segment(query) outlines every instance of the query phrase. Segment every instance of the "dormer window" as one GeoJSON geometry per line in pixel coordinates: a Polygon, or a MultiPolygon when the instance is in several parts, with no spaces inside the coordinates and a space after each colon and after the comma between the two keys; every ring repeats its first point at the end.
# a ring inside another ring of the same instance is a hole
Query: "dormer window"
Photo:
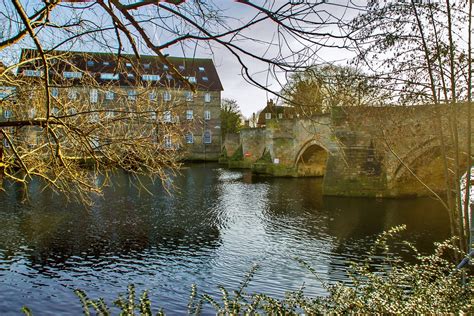
{"type": "Polygon", "coordinates": [[[105,66],[109,66],[110,64],[110,62],[106,61],[104,61],[103,64],[105,66]]]}
{"type": "Polygon", "coordinates": [[[163,69],[166,70],[170,69],[169,68],[168,65],[163,65],[163,69]]]}
{"type": "Polygon", "coordinates": [[[202,80],[208,82],[209,81],[208,77],[202,77],[202,80]]]}
{"type": "Polygon", "coordinates": [[[143,75],[142,76],[142,80],[147,81],[158,81],[160,80],[160,76],[159,75],[149,74],[145,74],[143,75]]]}
{"type": "Polygon", "coordinates": [[[105,80],[118,80],[119,78],[119,74],[107,73],[101,73],[100,75],[100,79],[105,80]]]}
{"type": "Polygon", "coordinates": [[[78,79],[82,78],[82,72],[76,72],[68,71],[64,71],[63,73],[63,77],[66,79],[78,79]]]}
{"type": "Polygon", "coordinates": [[[147,63],[143,64],[144,69],[149,69],[151,65],[150,63],[147,63]]]}
{"type": "Polygon", "coordinates": [[[126,67],[132,67],[132,64],[128,62],[126,63],[126,67]]]}
{"type": "Polygon", "coordinates": [[[184,71],[185,70],[185,66],[183,65],[179,65],[179,69],[180,71],[184,71]]]}
{"type": "Polygon", "coordinates": [[[201,66],[199,67],[198,68],[199,72],[204,72],[205,70],[206,69],[202,66],[201,66]]]}
{"type": "Polygon", "coordinates": [[[198,82],[196,81],[196,77],[189,77],[187,78],[189,82],[194,84],[194,83],[198,82]]]}
{"type": "Polygon", "coordinates": [[[28,69],[23,71],[23,75],[24,75],[28,77],[41,77],[43,73],[43,71],[39,70],[32,70],[28,69]]]}
{"type": "Polygon", "coordinates": [[[128,79],[133,79],[134,78],[134,74],[130,73],[128,73],[127,76],[128,79]]]}
{"type": "Polygon", "coordinates": [[[88,68],[89,67],[93,67],[95,64],[93,60],[88,60],[87,63],[88,68]]]}

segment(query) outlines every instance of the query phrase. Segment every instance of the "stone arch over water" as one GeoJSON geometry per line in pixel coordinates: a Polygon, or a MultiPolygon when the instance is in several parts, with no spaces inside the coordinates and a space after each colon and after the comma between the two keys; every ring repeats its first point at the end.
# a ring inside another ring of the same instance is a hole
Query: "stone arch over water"
{"type": "Polygon", "coordinates": [[[325,174],[327,165],[328,155],[329,157],[328,151],[321,143],[314,139],[312,139],[304,144],[298,153],[295,160],[295,166],[298,176],[321,177],[325,174]]]}

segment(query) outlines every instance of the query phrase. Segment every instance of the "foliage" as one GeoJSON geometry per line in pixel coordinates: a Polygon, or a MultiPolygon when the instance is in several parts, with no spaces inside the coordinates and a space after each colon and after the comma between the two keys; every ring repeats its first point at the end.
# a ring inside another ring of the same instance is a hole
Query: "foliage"
{"type": "MultiPolygon", "coordinates": [[[[328,284],[321,279],[317,272],[302,260],[296,259],[313,274],[315,278],[327,291],[329,295],[322,297],[311,297],[304,294],[304,288],[286,294],[284,298],[275,298],[262,293],[247,293],[246,289],[257,271],[259,266],[252,267],[236,290],[230,291],[223,287],[219,287],[221,295],[218,299],[206,294],[199,294],[196,285],[192,286],[188,309],[190,315],[200,315],[204,306],[211,306],[217,315],[254,314],[280,315],[293,314],[343,314],[347,313],[362,314],[417,314],[474,313],[474,286],[473,275],[469,274],[465,286],[460,282],[463,272],[456,270],[456,266],[447,258],[452,251],[459,251],[451,247],[451,240],[436,244],[435,252],[430,255],[422,255],[410,243],[403,243],[405,250],[410,250],[416,259],[416,263],[410,264],[393,254],[388,244],[405,226],[395,227],[379,236],[367,254],[367,259],[361,263],[353,263],[349,273],[352,284],[328,284]]],[[[133,285],[130,285],[126,299],[121,296],[114,304],[121,309],[121,315],[151,315],[151,304],[146,290],[137,302],[133,285]]],[[[85,315],[90,315],[91,308],[99,315],[110,315],[110,310],[102,299],[90,300],[82,290],[75,291],[82,303],[85,315]]],[[[159,315],[164,313],[161,309],[159,315]]]]}
{"type": "Polygon", "coordinates": [[[241,126],[241,115],[239,107],[236,100],[224,98],[221,103],[221,109],[220,113],[221,123],[221,132],[223,141],[228,133],[236,133],[240,130],[241,126]]]}
{"type": "Polygon", "coordinates": [[[305,115],[312,115],[326,112],[331,108],[335,106],[357,106],[366,105],[373,100],[368,97],[373,96],[374,92],[370,85],[370,81],[359,71],[354,68],[331,65],[310,66],[303,71],[293,73],[284,87],[281,94],[295,107],[298,113],[305,115]]]}

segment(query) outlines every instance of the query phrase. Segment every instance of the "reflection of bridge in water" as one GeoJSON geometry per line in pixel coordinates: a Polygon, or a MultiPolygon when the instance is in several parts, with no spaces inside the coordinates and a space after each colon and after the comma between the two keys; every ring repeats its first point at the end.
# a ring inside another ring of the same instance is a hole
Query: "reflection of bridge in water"
{"type": "Polygon", "coordinates": [[[269,120],[264,128],[242,130],[240,134],[240,147],[226,141],[226,150],[230,155],[238,147],[237,152],[229,162],[229,167],[251,167],[254,172],[282,176],[324,176],[323,193],[330,195],[365,196],[415,196],[428,195],[429,191],[419,180],[436,191],[444,190],[445,182],[442,154],[442,134],[449,163],[453,163],[457,150],[461,163],[467,161],[467,132],[466,105],[458,105],[456,118],[451,117],[446,108],[430,106],[358,108],[354,107],[336,108],[331,113],[307,119],[293,119],[269,120]],[[456,150],[449,135],[453,128],[457,129],[460,147],[456,150]],[[244,157],[236,162],[235,157],[244,157]]]}

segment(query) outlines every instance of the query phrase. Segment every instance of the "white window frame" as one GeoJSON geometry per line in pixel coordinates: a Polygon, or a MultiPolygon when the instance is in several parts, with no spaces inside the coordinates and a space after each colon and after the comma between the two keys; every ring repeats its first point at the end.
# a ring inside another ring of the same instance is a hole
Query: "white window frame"
{"type": "Polygon", "coordinates": [[[168,110],[163,112],[163,122],[170,123],[172,122],[172,116],[171,111],[168,110]]]}
{"type": "Polygon", "coordinates": [[[205,67],[201,66],[198,67],[199,72],[204,72],[205,71],[205,67]]]}
{"type": "Polygon", "coordinates": [[[210,79],[206,76],[204,76],[203,75],[202,80],[208,82],[209,80],[210,79]]]}
{"type": "Polygon", "coordinates": [[[172,148],[172,139],[171,135],[165,135],[164,138],[164,147],[167,148],[172,148]]]}
{"type": "Polygon", "coordinates": [[[28,118],[33,119],[35,118],[37,110],[35,110],[37,109],[33,107],[29,109],[28,112],[28,118]]]}
{"type": "Polygon", "coordinates": [[[193,114],[194,116],[193,111],[192,109],[188,109],[187,111],[186,109],[186,119],[189,120],[193,120],[193,114]]]}
{"type": "Polygon", "coordinates": [[[98,101],[98,90],[96,89],[91,89],[90,92],[90,102],[93,103],[97,103],[98,101]]]}
{"type": "Polygon", "coordinates": [[[192,76],[187,78],[189,82],[194,84],[197,83],[196,77],[192,76]]]}
{"type": "Polygon", "coordinates": [[[160,75],[154,74],[143,74],[142,76],[142,80],[145,81],[159,81],[160,79],[160,75]]]}
{"type": "Polygon", "coordinates": [[[13,114],[12,110],[8,109],[6,109],[3,111],[3,115],[5,119],[10,119],[13,115],[13,114]]]}
{"type": "Polygon", "coordinates": [[[53,97],[57,97],[55,98],[59,97],[59,89],[57,87],[53,87],[52,89],[51,87],[51,96],[53,97]]]}
{"type": "Polygon", "coordinates": [[[74,88],[69,88],[68,91],[68,99],[71,100],[75,100],[77,99],[78,91],[74,88]]]}
{"type": "Polygon", "coordinates": [[[155,120],[153,121],[157,120],[157,115],[156,111],[151,111],[151,120],[155,120]]]}
{"type": "Polygon", "coordinates": [[[172,97],[171,98],[171,93],[169,91],[165,91],[164,93],[163,91],[163,100],[166,101],[171,101],[172,97]]]}
{"type": "Polygon", "coordinates": [[[283,119],[283,113],[278,113],[278,117],[279,119],[283,119]]]}
{"type": "Polygon", "coordinates": [[[105,99],[108,100],[114,100],[115,97],[115,93],[112,91],[106,91],[105,95],[105,99]]]}
{"type": "Polygon", "coordinates": [[[210,120],[211,118],[211,111],[209,110],[205,110],[204,113],[204,120],[210,120]]]}
{"type": "Polygon", "coordinates": [[[204,95],[204,102],[208,103],[211,102],[211,94],[208,92],[207,91],[204,95]]]}
{"type": "Polygon", "coordinates": [[[41,77],[43,75],[43,71],[41,70],[40,70],[27,69],[23,70],[23,75],[29,77],[41,77]]]}
{"type": "Polygon", "coordinates": [[[63,74],[63,78],[68,79],[81,79],[83,75],[83,73],[82,72],[74,71],[64,71],[63,74]]]}
{"type": "Polygon", "coordinates": [[[192,91],[185,91],[185,101],[193,101],[193,95],[192,91]]]}
{"type": "Polygon", "coordinates": [[[118,80],[119,78],[119,74],[117,73],[118,74],[110,73],[101,73],[100,75],[100,79],[103,80],[118,80]]]}
{"type": "Polygon", "coordinates": [[[265,114],[265,118],[266,120],[270,120],[272,116],[270,112],[266,112],[265,114]]]}
{"type": "Polygon", "coordinates": [[[132,64],[128,62],[126,63],[126,67],[132,67],[132,64]]]}
{"type": "Polygon", "coordinates": [[[188,132],[185,136],[186,143],[189,144],[193,144],[194,142],[194,136],[192,132],[188,132]]]}
{"type": "Polygon", "coordinates": [[[128,100],[132,101],[136,100],[137,96],[137,92],[134,90],[128,90],[127,92],[128,100]]]}
{"type": "Polygon", "coordinates": [[[211,144],[212,142],[212,134],[210,130],[206,130],[205,132],[204,130],[203,137],[203,144],[211,144]]]}

